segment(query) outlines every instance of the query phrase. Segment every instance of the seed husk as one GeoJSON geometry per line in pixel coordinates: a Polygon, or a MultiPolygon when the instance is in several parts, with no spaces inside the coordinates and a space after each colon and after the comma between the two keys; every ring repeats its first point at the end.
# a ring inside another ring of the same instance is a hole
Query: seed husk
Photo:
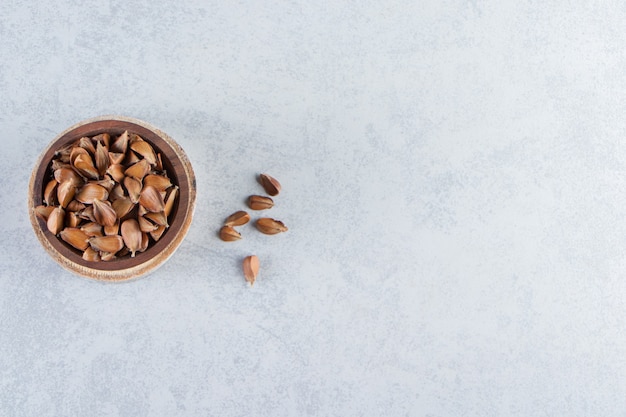
{"type": "Polygon", "coordinates": [[[82,218],[91,222],[95,222],[96,221],[94,215],[93,207],[94,206],[90,205],[84,209],[76,213],[82,218]]]}
{"type": "Polygon", "coordinates": [[[79,229],[74,227],[67,227],[61,231],[60,231],[59,235],[61,239],[75,248],[79,250],[84,251],[89,245],[89,236],[79,229]]]}
{"type": "Polygon", "coordinates": [[[247,212],[243,211],[237,211],[229,216],[225,221],[224,224],[226,226],[240,226],[245,224],[249,222],[250,220],[250,216],[247,212]]]}
{"type": "Polygon", "coordinates": [[[259,179],[262,186],[265,190],[270,196],[274,196],[278,195],[281,190],[281,185],[278,180],[266,174],[260,174],[259,179]]]}
{"type": "Polygon", "coordinates": [[[288,229],[282,222],[274,219],[268,218],[261,218],[257,220],[256,225],[257,229],[262,233],[271,235],[287,231],[288,229]]]}
{"type": "Polygon", "coordinates": [[[163,199],[157,189],[152,186],[145,186],[141,192],[139,198],[139,202],[143,207],[149,211],[154,212],[159,212],[164,210],[165,206],[163,199]]]}
{"type": "Polygon", "coordinates": [[[269,197],[266,197],[257,195],[253,195],[248,198],[248,205],[250,209],[255,210],[264,210],[272,208],[274,204],[273,200],[269,197]]]}
{"type": "Polygon", "coordinates": [[[91,183],[99,185],[106,189],[109,194],[113,188],[116,184],[108,175],[103,178],[103,179],[96,181],[91,182],[91,183]]]}
{"type": "Polygon", "coordinates": [[[245,279],[252,286],[255,281],[259,271],[260,265],[258,257],[256,255],[252,255],[246,257],[243,261],[243,271],[245,279]]]}
{"type": "Polygon", "coordinates": [[[59,206],[59,207],[54,208],[50,214],[47,221],[47,228],[52,234],[56,235],[62,230],[64,226],[64,222],[65,212],[63,208],[59,206]]]}
{"type": "Polygon", "coordinates": [[[140,249],[142,245],[142,231],[140,230],[138,222],[134,219],[128,219],[122,223],[121,228],[121,235],[125,244],[131,252],[131,257],[135,257],[136,251],[140,249]]]}
{"type": "Polygon", "coordinates": [[[229,226],[223,226],[220,230],[219,235],[222,240],[227,242],[232,241],[240,240],[241,238],[241,234],[234,229],[233,227],[229,226]]]}
{"type": "Polygon", "coordinates": [[[97,222],[103,226],[114,226],[117,220],[117,216],[115,211],[109,201],[102,201],[98,199],[94,199],[93,204],[93,211],[94,217],[97,222]]]}
{"type": "Polygon", "coordinates": [[[96,199],[103,201],[108,198],[108,192],[105,188],[100,185],[93,183],[87,183],[81,188],[75,196],[75,199],[82,203],[87,204],[93,204],[93,201],[96,199]]]}
{"type": "Polygon", "coordinates": [[[121,250],[123,248],[124,244],[122,237],[118,235],[111,236],[107,236],[95,237],[89,239],[89,244],[94,250],[114,254],[121,250]]]}

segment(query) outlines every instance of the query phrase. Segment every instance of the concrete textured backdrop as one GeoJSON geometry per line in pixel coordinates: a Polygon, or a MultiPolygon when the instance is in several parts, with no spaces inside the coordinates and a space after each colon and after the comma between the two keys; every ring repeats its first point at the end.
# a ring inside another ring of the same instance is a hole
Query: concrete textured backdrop
{"type": "Polygon", "coordinates": [[[0,4],[0,165],[3,250],[0,255],[0,416],[623,416],[626,411],[626,242],[625,211],[626,7],[623,2],[503,1],[274,2],[70,0],[50,2],[3,0],[0,4]],[[40,152],[57,133],[82,119],[107,113],[142,118],[169,133],[188,153],[198,178],[198,204],[190,233],[174,256],[160,270],[135,282],[108,285],[75,277],[55,264],[39,245],[28,221],[26,202],[28,177],[40,152]],[[224,217],[243,207],[246,196],[261,192],[254,175],[265,171],[282,180],[284,191],[269,214],[286,222],[289,233],[264,237],[246,225],[242,242],[224,244],[215,235],[224,217]],[[256,286],[247,288],[240,272],[240,260],[253,252],[263,264],[256,286]]]}

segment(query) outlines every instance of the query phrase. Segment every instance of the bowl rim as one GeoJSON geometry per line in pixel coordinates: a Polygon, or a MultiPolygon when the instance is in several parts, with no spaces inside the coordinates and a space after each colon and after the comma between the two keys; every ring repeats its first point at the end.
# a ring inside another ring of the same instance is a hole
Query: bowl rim
{"type": "Polygon", "coordinates": [[[170,258],[183,241],[190,227],[195,209],[196,191],[196,181],[192,166],[184,150],[165,132],[142,120],[126,116],[110,115],[103,115],[80,121],[57,135],[40,154],[30,177],[28,203],[30,222],[37,237],[47,253],[59,264],[67,270],[82,277],[109,282],[127,281],[144,276],[158,268],[170,258]],[[36,216],[34,209],[39,198],[35,189],[40,177],[42,182],[49,163],[46,157],[56,150],[60,141],[70,142],[69,135],[92,125],[102,124],[104,122],[112,122],[127,126],[131,132],[135,126],[139,131],[146,130],[153,134],[165,144],[176,158],[175,167],[179,188],[178,211],[170,227],[180,227],[177,231],[173,229],[168,231],[174,231],[173,237],[166,240],[162,239],[145,252],[132,259],[108,262],[88,262],[71,255],[67,257],[59,239],[42,226],[43,221],[36,216]],[[181,204],[184,198],[185,204],[181,204]]]}

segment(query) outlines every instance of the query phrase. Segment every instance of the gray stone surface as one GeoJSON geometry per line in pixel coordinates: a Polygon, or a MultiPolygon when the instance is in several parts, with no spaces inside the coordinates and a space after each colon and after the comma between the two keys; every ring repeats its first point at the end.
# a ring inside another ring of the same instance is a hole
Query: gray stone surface
{"type": "Polygon", "coordinates": [[[52,2],[4,0],[0,3],[0,167],[3,246],[0,255],[0,415],[9,416],[622,416],[626,410],[626,272],[625,188],[626,12],[623,2],[446,1],[268,2],[65,0],[52,2]],[[175,255],[160,270],[136,282],[107,286],[62,271],[42,250],[29,225],[26,204],[28,177],[40,152],[57,133],[84,118],[113,113],[140,118],[167,131],[188,153],[198,178],[198,203],[191,231],[175,255]],[[250,226],[242,228],[243,242],[225,244],[215,236],[223,217],[243,207],[246,196],[261,191],[254,177],[265,170],[280,179],[285,187],[270,215],[284,220],[291,230],[280,236],[261,236],[250,226]],[[261,257],[262,271],[253,289],[244,285],[239,260],[252,252],[261,257]]]}

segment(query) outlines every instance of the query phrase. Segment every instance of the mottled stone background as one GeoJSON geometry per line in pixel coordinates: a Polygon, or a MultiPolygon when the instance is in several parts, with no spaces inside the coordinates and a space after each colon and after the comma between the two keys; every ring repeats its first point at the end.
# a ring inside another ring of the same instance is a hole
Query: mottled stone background
{"type": "Polygon", "coordinates": [[[626,411],[626,240],[625,213],[626,7],[622,1],[364,1],[278,2],[69,0],[51,1],[0,1],[0,214],[0,416],[623,416],[626,411]],[[172,135],[188,153],[198,178],[198,203],[191,231],[174,256],[158,271],[135,282],[108,285],[79,278],[61,269],[42,249],[28,222],[26,202],[28,177],[40,152],[57,133],[82,119],[107,113],[142,118],[172,135]],[[270,215],[285,221],[291,231],[272,237],[243,226],[244,241],[226,244],[215,236],[224,217],[243,206],[247,195],[261,192],[254,175],[266,171],[281,179],[284,189],[270,215]],[[240,259],[255,252],[263,267],[255,287],[244,285],[240,259]]]}

